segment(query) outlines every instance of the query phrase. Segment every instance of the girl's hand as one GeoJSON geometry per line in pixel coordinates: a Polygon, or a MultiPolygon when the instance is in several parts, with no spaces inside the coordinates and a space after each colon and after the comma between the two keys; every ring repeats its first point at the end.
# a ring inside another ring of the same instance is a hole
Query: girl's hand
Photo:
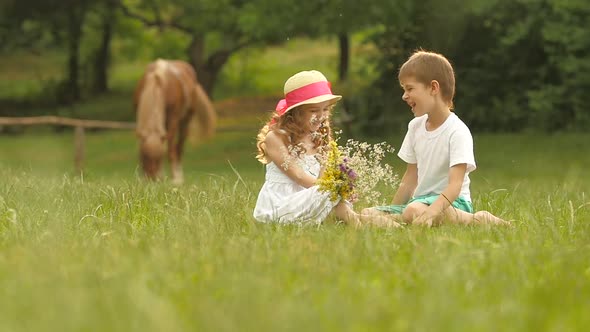
{"type": "Polygon", "coordinates": [[[297,157],[290,154],[289,152],[289,148],[282,136],[272,131],[267,134],[265,141],[267,158],[280,168],[288,177],[296,183],[306,188],[313,186],[316,182],[316,178],[306,173],[297,161],[297,157]]]}

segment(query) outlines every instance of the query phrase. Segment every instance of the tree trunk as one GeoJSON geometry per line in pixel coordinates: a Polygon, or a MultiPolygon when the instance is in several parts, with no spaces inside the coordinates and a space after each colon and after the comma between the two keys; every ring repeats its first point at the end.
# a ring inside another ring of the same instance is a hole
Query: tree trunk
{"type": "Polygon", "coordinates": [[[217,52],[213,54],[208,58],[203,71],[205,75],[204,79],[201,84],[211,99],[217,79],[223,67],[229,59],[231,52],[223,50],[217,52]]]}
{"type": "Polygon", "coordinates": [[[233,52],[229,50],[220,50],[212,54],[206,60],[204,57],[204,39],[202,35],[194,35],[189,46],[188,53],[191,65],[196,69],[198,80],[211,100],[212,98],[212,94],[219,74],[221,70],[226,63],[233,52]]]}
{"type": "Polygon", "coordinates": [[[68,21],[68,57],[67,70],[68,74],[67,81],[65,85],[65,91],[63,91],[62,101],[66,103],[71,103],[79,100],[81,96],[79,64],[80,60],[80,49],[82,34],[82,24],[84,20],[84,9],[76,8],[70,8],[67,13],[68,21]]]}
{"type": "Polygon", "coordinates": [[[211,98],[210,90],[205,88],[204,80],[207,75],[205,72],[203,59],[205,46],[204,45],[204,36],[200,34],[193,35],[187,51],[190,64],[192,65],[195,70],[197,75],[197,79],[203,86],[207,95],[211,98]]]}
{"type": "Polygon", "coordinates": [[[113,4],[108,3],[103,15],[102,30],[102,36],[101,43],[94,56],[94,78],[93,91],[98,94],[108,92],[108,71],[110,63],[110,49],[113,32],[114,10],[113,4]]]}
{"type": "Polygon", "coordinates": [[[348,76],[349,65],[350,51],[350,46],[349,37],[347,33],[341,33],[338,35],[340,52],[339,67],[339,81],[345,81],[348,76]]]}
{"type": "MultiPolygon", "coordinates": [[[[350,50],[350,41],[349,37],[347,33],[338,33],[339,47],[339,68],[338,66],[339,80],[340,82],[344,82],[347,80],[349,68],[350,50]]],[[[351,112],[350,104],[347,98],[344,98],[342,102],[342,109],[340,115],[339,120],[343,129],[347,135],[352,135],[352,124],[353,116],[351,112]]]]}

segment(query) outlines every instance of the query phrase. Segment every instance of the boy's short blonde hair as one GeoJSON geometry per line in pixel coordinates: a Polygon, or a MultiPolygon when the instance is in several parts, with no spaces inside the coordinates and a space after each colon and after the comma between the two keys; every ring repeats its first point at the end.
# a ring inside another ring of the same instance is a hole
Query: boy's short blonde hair
{"type": "Polygon", "coordinates": [[[420,50],[413,53],[410,57],[400,68],[398,78],[400,81],[404,78],[412,77],[422,84],[429,85],[434,79],[438,82],[440,87],[442,98],[452,110],[453,106],[453,100],[455,92],[455,79],[453,67],[447,59],[442,55],[437,53],[420,50]]]}

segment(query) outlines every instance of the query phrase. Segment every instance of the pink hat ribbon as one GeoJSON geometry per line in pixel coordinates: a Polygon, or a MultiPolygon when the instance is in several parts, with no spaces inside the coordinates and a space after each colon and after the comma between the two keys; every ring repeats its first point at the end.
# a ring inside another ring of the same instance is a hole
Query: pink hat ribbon
{"type": "Polygon", "coordinates": [[[291,91],[286,94],[285,99],[281,99],[277,104],[275,110],[278,115],[282,116],[285,112],[291,106],[315,97],[323,95],[332,94],[330,82],[326,81],[320,81],[318,82],[312,83],[291,91]]]}

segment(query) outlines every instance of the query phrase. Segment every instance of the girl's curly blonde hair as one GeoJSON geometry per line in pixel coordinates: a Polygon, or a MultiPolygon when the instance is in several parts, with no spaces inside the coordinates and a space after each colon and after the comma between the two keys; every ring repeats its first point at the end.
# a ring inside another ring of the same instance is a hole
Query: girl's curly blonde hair
{"type": "MultiPolygon", "coordinates": [[[[267,134],[271,131],[277,132],[283,136],[285,144],[289,146],[296,146],[302,141],[303,137],[309,133],[304,130],[304,125],[303,114],[301,106],[292,109],[281,116],[274,112],[269,122],[261,128],[257,136],[257,140],[256,144],[258,152],[255,158],[263,164],[267,164],[270,162],[267,158],[265,151],[265,141],[267,134]]],[[[312,137],[314,148],[318,148],[321,152],[323,147],[327,146],[332,137],[330,122],[328,117],[322,121],[316,135],[312,137]]],[[[296,150],[297,156],[300,156],[307,152],[304,146],[296,150]]]]}

